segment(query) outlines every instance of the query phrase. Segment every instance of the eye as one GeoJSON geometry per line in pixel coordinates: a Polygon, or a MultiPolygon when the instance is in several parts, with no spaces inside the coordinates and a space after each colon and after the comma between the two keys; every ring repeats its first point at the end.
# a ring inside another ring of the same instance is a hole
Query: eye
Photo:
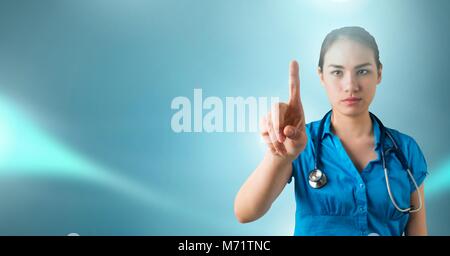
{"type": "Polygon", "coordinates": [[[366,69],[360,69],[362,70],[358,70],[357,73],[359,75],[365,75],[369,73],[370,71],[366,69]]]}
{"type": "Polygon", "coordinates": [[[335,70],[331,72],[332,75],[337,76],[341,76],[342,75],[342,71],[340,70],[335,70]]]}

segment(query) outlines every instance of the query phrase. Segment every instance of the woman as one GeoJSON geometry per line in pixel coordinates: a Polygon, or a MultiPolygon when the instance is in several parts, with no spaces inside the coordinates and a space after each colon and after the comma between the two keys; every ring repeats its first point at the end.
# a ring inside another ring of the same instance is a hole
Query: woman
{"type": "Polygon", "coordinates": [[[300,86],[298,64],[293,60],[290,65],[290,98],[288,103],[278,103],[261,122],[262,136],[269,148],[262,161],[242,186],[235,199],[235,214],[238,220],[243,223],[253,221],[265,214],[286,185],[293,176],[295,180],[296,212],[296,223],[294,235],[427,235],[423,181],[427,173],[427,166],[423,154],[414,139],[393,129],[385,128],[377,118],[369,112],[369,108],[382,77],[382,65],[379,59],[378,47],[373,37],[361,27],[346,27],[330,31],[322,45],[318,68],[318,74],[328,96],[332,109],[322,120],[306,124],[300,97],[300,86]],[[395,143],[399,150],[395,150],[395,143]]]}

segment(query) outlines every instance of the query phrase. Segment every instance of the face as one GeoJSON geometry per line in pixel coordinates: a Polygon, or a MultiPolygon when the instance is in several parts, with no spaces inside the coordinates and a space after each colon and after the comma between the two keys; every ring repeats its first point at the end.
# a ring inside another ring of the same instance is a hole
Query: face
{"type": "Polygon", "coordinates": [[[345,38],[342,38],[335,41],[330,47],[324,56],[323,70],[318,69],[319,76],[322,84],[325,88],[333,110],[347,116],[355,116],[367,113],[370,104],[375,94],[376,87],[381,81],[381,66],[377,71],[376,61],[374,55],[373,50],[362,44],[345,38]]]}

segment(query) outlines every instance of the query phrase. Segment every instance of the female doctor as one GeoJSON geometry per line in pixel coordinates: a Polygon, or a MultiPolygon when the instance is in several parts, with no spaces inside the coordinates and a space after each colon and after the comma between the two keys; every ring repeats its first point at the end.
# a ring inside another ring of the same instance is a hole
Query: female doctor
{"type": "Polygon", "coordinates": [[[423,180],[428,173],[425,159],[418,145],[414,139],[396,130],[386,128],[376,116],[368,111],[382,77],[382,65],[379,59],[379,51],[375,40],[367,31],[360,27],[344,27],[331,31],[326,37],[322,45],[318,67],[318,74],[321,82],[327,93],[332,109],[323,119],[305,125],[305,118],[300,96],[299,66],[295,60],[290,63],[290,97],[288,103],[280,103],[274,106],[261,123],[262,130],[261,134],[269,149],[260,163],[242,186],[235,199],[234,209],[237,219],[242,223],[254,221],[266,213],[285,186],[293,177],[295,181],[296,210],[294,235],[427,235],[426,217],[423,180]]]}

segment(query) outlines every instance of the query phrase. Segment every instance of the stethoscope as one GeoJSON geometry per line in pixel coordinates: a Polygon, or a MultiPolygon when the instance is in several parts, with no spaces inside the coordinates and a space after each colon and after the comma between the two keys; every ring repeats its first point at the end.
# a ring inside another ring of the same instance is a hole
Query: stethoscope
{"type": "MultiPolygon", "coordinates": [[[[380,141],[381,157],[386,183],[386,187],[391,201],[395,208],[399,211],[404,213],[407,212],[419,212],[422,208],[422,201],[419,189],[417,184],[411,172],[406,159],[403,153],[397,144],[395,140],[391,134],[384,126],[380,120],[373,114],[369,112],[370,116],[379,124],[380,132],[380,141]],[[419,194],[419,207],[414,209],[411,207],[403,209],[399,207],[394,198],[391,191],[388,175],[388,173],[385,156],[392,151],[396,155],[399,160],[401,164],[403,169],[406,170],[415,187],[419,194]],[[394,146],[384,151],[384,143],[387,135],[392,142],[394,146]]],[[[328,115],[333,111],[331,109],[323,118],[319,125],[317,140],[316,138],[314,145],[316,154],[315,161],[315,166],[313,170],[309,172],[309,183],[311,187],[317,189],[321,188],[327,184],[327,177],[323,171],[319,169],[320,158],[322,145],[322,136],[324,125],[328,115]]]]}

